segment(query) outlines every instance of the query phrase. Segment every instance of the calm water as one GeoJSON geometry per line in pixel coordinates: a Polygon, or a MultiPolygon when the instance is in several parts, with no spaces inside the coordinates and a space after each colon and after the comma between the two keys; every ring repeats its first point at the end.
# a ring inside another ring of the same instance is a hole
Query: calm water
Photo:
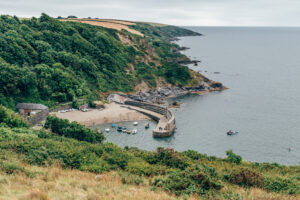
{"type": "MultiPolygon", "coordinates": [[[[214,80],[219,81],[231,89],[221,92],[210,93],[200,96],[191,95],[177,98],[178,101],[183,102],[183,106],[175,111],[177,126],[177,130],[172,137],[165,139],[156,139],[152,138],[151,130],[146,130],[140,125],[137,135],[120,134],[114,131],[106,134],[107,140],[121,146],[134,146],[142,149],[153,150],[160,146],[173,148],[179,151],[191,149],[210,155],[225,157],[225,151],[231,149],[248,161],[269,162],[275,162],[292,165],[300,165],[300,28],[234,28],[212,27],[192,27],[191,29],[206,35],[202,37],[184,37],[177,43],[192,48],[184,53],[194,59],[199,59],[203,62],[197,66],[189,66],[214,80]],[[230,129],[239,131],[239,135],[227,136],[226,132],[230,129]],[[293,148],[290,153],[287,148],[293,148]],[[220,72],[220,74],[213,73],[220,72]]],[[[132,122],[120,123],[131,128],[132,122]]],[[[153,121],[150,126],[156,126],[153,121]]],[[[98,126],[104,128],[110,125],[98,126]]],[[[146,122],[141,122],[142,125],[146,122]]]]}

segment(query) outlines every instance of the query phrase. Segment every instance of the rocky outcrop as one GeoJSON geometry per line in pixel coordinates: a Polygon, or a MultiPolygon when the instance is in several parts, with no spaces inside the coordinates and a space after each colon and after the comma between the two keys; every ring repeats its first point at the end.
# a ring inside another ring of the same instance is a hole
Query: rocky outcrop
{"type": "MultiPolygon", "coordinates": [[[[175,97],[184,95],[190,93],[205,93],[205,92],[221,90],[225,89],[225,88],[221,83],[217,82],[213,82],[211,85],[207,83],[204,83],[198,86],[188,87],[181,87],[177,86],[173,87],[159,87],[155,89],[151,89],[146,91],[139,91],[134,94],[129,94],[126,96],[130,99],[137,101],[149,102],[160,103],[165,99],[169,97],[175,97]]],[[[119,96],[114,94],[110,94],[107,100],[111,101],[122,102],[123,98],[127,95],[121,94],[122,97],[119,96]]]]}

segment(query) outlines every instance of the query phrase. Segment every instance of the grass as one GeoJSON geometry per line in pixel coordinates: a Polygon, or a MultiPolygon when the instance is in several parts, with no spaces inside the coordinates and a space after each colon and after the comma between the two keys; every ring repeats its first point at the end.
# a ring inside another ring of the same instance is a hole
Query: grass
{"type": "Polygon", "coordinates": [[[37,177],[31,178],[24,174],[14,174],[10,175],[2,172],[0,174],[0,199],[18,199],[22,200],[39,199],[45,200],[56,199],[71,199],[84,200],[88,199],[92,200],[103,199],[143,199],[147,200],[156,199],[175,199],[175,197],[170,195],[165,192],[157,191],[151,191],[151,188],[147,184],[136,186],[138,185],[124,184],[122,182],[122,177],[116,172],[110,172],[99,177],[97,174],[84,172],[77,170],[63,169],[57,166],[49,167],[39,167],[27,166],[27,168],[38,173],[37,177]]]}
{"type": "MultiPolygon", "coordinates": [[[[36,199],[46,200],[55,199],[68,200],[66,199],[87,200],[85,199],[94,200],[103,199],[138,200],[142,199],[147,200],[153,200],[188,199],[192,200],[197,199],[206,199],[206,198],[194,196],[181,196],[177,197],[161,190],[154,190],[149,184],[149,178],[143,178],[143,183],[138,185],[131,183],[125,183],[122,179],[122,175],[116,171],[112,171],[101,175],[100,176],[94,173],[85,172],[77,170],[63,169],[58,166],[45,167],[27,166],[24,164],[26,170],[39,174],[34,177],[28,177],[25,173],[9,174],[0,171],[0,199],[4,200],[9,199],[29,200],[36,199]]],[[[268,193],[262,189],[256,188],[246,189],[248,188],[235,187],[228,186],[222,189],[224,194],[220,199],[262,199],[291,200],[296,199],[299,197],[291,196],[286,196],[274,193],[268,193]]]]}

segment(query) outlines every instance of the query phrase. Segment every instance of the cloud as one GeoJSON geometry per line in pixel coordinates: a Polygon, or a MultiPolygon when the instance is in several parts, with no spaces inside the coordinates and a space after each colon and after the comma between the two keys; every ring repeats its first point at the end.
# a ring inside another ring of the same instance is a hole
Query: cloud
{"type": "Polygon", "coordinates": [[[300,1],[296,0],[212,0],[149,0],[145,1],[139,0],[71,0],[0,0],[0,13],[5,14],[16,15],[22,17],[29,17],[34,16],[38,17],[43,12],[55,17],[60,16],[76,15],[80,17],[92,17],[107,18],[124,19],[138,21],[147,21],[178,25],[191,25],[214,26],[300,26],[300,1]]]}

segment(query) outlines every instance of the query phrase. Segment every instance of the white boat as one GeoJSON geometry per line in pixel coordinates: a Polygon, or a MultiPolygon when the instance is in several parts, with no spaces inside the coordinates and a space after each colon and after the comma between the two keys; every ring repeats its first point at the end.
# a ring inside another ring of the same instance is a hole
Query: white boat
{"type": "Polygon", "coordinates": [[[108,128],[105,129],[106,132],[110,132],[110,129],[108,128]]]}
{"type": "Polygon", "coordinates": [[[136,126],[138,125],[138,122],[134,122],[133,125],[136,126]]]}
{"type": "Polygon", "coordinates": [[[137,133],[137,129],[133,129],[132,132],[132,134],[136,134],[137,133]]]}

